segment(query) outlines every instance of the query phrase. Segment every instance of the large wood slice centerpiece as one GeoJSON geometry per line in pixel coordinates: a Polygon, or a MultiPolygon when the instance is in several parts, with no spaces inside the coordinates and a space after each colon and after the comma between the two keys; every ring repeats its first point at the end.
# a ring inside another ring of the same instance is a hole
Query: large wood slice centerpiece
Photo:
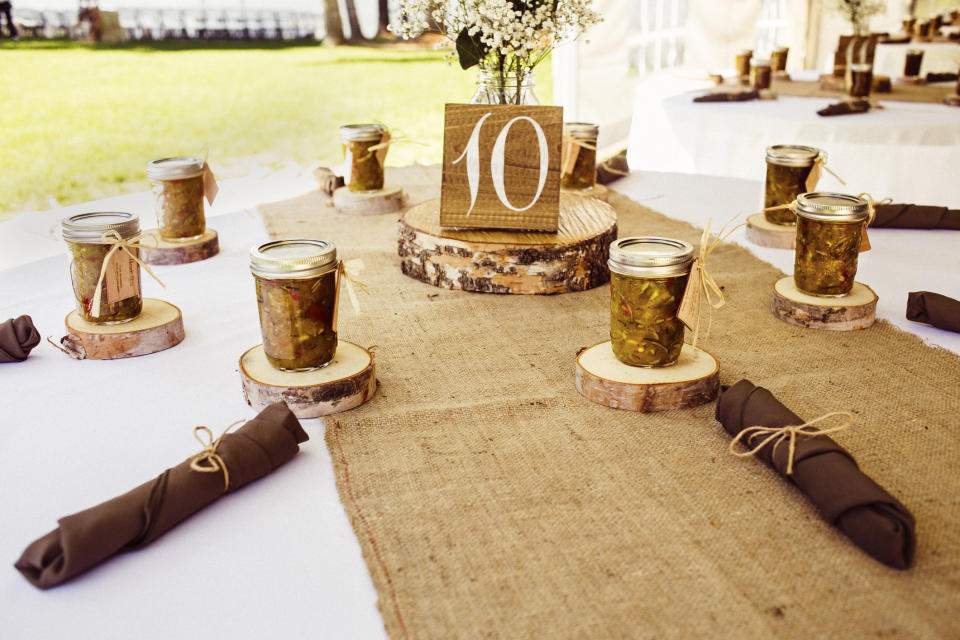
{"type": "Polygon", "coordinates": [[[617,238],[617,214],[610,205],[595,198],[562,192],[560,196],[559,224],[557,232],[531,232],[484,230],[458,230],[440,227],[440,199],[432,200],[411,208],[399,222],[399,252],[403,274],[438,287],[490,293],[523,294],[551,294],[586,290],[609,282],[608,260],[610,243],[617,238]]]}
{"type": "Polygon", "coordinates": [[[785,322],[807,328],[837,331],[850,331],[868,328],[874,324],[876,307],[878,298],[875,292],[869,287],[860,283],[855,283],[850,293],[841,297],[821,297],[809,295],[798,290],[791,275],[778,280],[774,285],[771,306],[771,310],[776,317],[785,322]]]}

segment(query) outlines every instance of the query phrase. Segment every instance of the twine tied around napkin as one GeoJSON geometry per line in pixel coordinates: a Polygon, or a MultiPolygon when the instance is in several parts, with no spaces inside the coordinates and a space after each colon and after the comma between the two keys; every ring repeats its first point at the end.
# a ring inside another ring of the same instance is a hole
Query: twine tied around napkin
{"type": "Polygon", "coordinates": [[[226,464],[217,451],[223,439],[231,428],[245,420],[241,419],[230,424],[219,437],[214,440],[212,432],[205,426],[198,426],[194,428],[194,436],[204,447],[201,451],[189,459],[191,469],[198,472],[207,473],[222,472],[224,477],[224,490],[229,490],[229,472],[226,464]],[[201,433],[206,433],[206,441],[201,437],[201,433]]]}
{"type": "Polygon", "coordinates": [[[694,332],[692,345],[695,349],[699,341],[700,320],[702,309],[701,301],[705,298],[708,308],[708,325],[706,333],[708,337],[712,326],[712,312],[725,306],[725,299],[721,288],[706,268],[706,261],[710,254],[727,238],[735,231],[747,223],[741,223],[728,230],[726,228],[742,214],[738,213],[723,226],[712,243],[710,241],[710,230],[712,221],[708,219],[700,240],[699,256],[692,263],[687,285],[677,313],[678,319],[694,332]]]}
{"type": "Polygon", "coordinates": [[[827,435],[847,429],[853,425],[854,417],[852,413],[841,411],[828,413],[799,425],[789,425],[778,427],[750,426],[740,431],[732,440],[729,446],[730,453],[738,457],[751,457],[757,454],[772,441],[774,453],[783,440],[787,440],[789,444],[786,475],[792,475],[797,436],[815,437],[827,435]],[[812,426],[835,416],[845,416],[846,420],[840,426],[824,429],[816,429],[812,426]],[[760,443],[747,451],[739,452],[735,451],[735,445],[742,440],[747,447],[753,445],[754,438],[766,436],[760,443]]]}
{"type": "Polygon", "coordinates": [[[101,235],[101,243],[112,245],[104,257],[95,292],[91,304],[91,315],[99,318],[102,296],[103,286],[111,260],[118,251],[123,251],[161,285],[165,287],[164,283],[155,275],[148,265],[136,256],[130,248],[156,248],[139,242],[140,236],[129,239],[122,238],[116,230],[110,230],[101,235]]]}

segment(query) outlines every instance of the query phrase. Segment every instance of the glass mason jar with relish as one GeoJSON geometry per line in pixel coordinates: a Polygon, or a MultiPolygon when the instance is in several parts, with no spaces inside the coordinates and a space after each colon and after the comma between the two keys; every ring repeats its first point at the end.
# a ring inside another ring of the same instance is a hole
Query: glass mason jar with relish
{"type": "Polygon", "coordinates": [[[370,148],[382,143],[386,128],[378,124],[352,124],[339,127],[344,156],[344,176],[345,184],[351,191],[370,191],[382,189],[384,185],[384,171],[383,160],[387,149],[375,150],[370,148]]]}
{"type": "Polygon", "coordinates": [[[570,163],[565,156],[562,161],[561,188],[571,190],[584,190],[592,188],[596,181],[596,148],[599,128],[596,124],[573,122],[564,124],[564,136],[570,138],[570,144],[564,144],[563,149],[564,153],[576,153],[576,160],[570,163]]]}
{"type": "Polygon", "coordinates": [[[830,192],[802,193],[796,200],[797,221],[794,278],[797,289],[810,295],[828,297],[840,297],[848,294],[854,286],[863,231],[869,214],[867,201],[857,196],[830,192]]]}
{"type": "Polygon", "coordinates": [[[781,225],[795,225],[797,216],[788,208],[768,209],[793,203],[799,194],[807,192],[807,180],[817,159],[822,154],[821,150],[813,147],[798,145],[774,145],[767,148],[765,157],[766,167],[764,198],[764,216],[768,222],[781,225]]]}
{"type": "Polygon", "coordinates": [[[152,186],[159,235],[163,240],[175,242],[192,240],[200,237],[205,233],[204,192],[204,162],[201,158],[189,156],[180,156],[153,160],[147,163],[146,172],[152,186]]]}
{"type": "Polygon", "coordinates": [[[250,253],[250,268],[255,280],[258,308],[265,355],[272,366],[280,370],[303,371],[316,369],[327,365],[334,357],[337,347],[337,315],[339,280],[339,263],[333,242],[311,239],[288,239],[268,242],[253,248],[250,253]]]}
{"type": "Polygon", "coordinates": [[[684,327],[677,314],[686,286],[693,258],[693,246],[683,241],[657,237],[627,237],[615,241],[610,245],[611,297],[610,305],[611,319],[610,336],[614,355],[621,361],[631,366],[650,367],[668,366],[676,362],[683,347],[684,327]]]}

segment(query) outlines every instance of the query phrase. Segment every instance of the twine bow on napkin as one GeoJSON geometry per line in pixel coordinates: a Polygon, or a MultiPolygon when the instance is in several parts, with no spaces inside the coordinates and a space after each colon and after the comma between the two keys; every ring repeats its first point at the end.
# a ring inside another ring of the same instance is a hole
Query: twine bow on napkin
{"type": "Polygon", "coordinates": [[[139,242],[140,236],[129,239],[123,239],[116,230],[110,230],[101,235],[101,243],[112,245],[104,257],[95,292],[91,304],[91,315],[99,318],[102,296],[103,286],[111,260],[118,251],[123,251],[161,285],[165,287],[164,283],[155,275],[148,265],[143,262],[130,248],[155,248],[155,246],[146,245],[139,242]]]}
{"type": "Polygon", "coordinates": [[[784,440],[788,441],[789,446],[786,475],[792,475],[797,440],[798,436],[815,437],[826,435],[844,430],[852,426],[854,419],[853,413],[848,412],[831,412],[799,425],[788,425],[781,427],[772,427],[756,426],[748,427],[739,432],[732,440],[729,447],[729,452],[738,457],[750,457],[756,455],[769,444],[773,443],[772,455],[784,440]],[[816,429],[812,426],[835,416],[845,416],[846,420],[838,426],[826,429],[816,429]],[[735,445],[742,440],[747,446],[751,446],[755,438],[764,437],[759,444],[746,451],[740,452],[735,451],[735,445]]]}
{"type": "Polygon", "coordinates": [[[191,470],[203,473],[211,473],[222,472],[224,479],[224,490],[229,490],[229,472],[226,464],[217,451],[223,439],[232,427],[244,421],[240,419],[230,424],[219,437],[214,440],[212,432],[205,426],[198,426],[194,428],[194,436],[204,448],[198,453],[189,459],[191,470]],[[200,435],[206,434],[206,442],[200,435]]]}

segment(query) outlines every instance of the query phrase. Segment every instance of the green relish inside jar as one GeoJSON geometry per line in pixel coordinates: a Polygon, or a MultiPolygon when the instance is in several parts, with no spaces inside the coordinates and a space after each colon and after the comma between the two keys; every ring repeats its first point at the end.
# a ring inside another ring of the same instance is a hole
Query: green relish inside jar
{"type": "Polygon", "coordinates": [[[766,149],[766,170],[764,196],[764,215],[767,221],[781,225],[796,225],[796,215],[783,205],[793,204],[799,194],[809,191],[806,183],[816,161],[822,152],[817,148],[798,145],[774,145],[766,149]],[[770,210],[773,207],[785,207],[770,210]]]}
{"type": "Polygon", "coordinates": [[[797,199],[797,218],[794,281],[798,290],[814,296],[837,297],[846,295],[852,290],[855,280],[863,230],[868,216],[868,203],[858,196],[837,193],[817,192],[801,194],[797,199]]]}
{"type": "Polygon", "coordinates": [[[382,143],[386,128],[378,124],[352,124],[340,127],[340,135],[344,154],[345,184],[351,191],[369,191],[382,189],[384,185],[384,172],[383,159],[387,149],[378,150],[372,148],[382,143]]]}
{"type": "Polygon", "coordinates": [[[182,156],[157,159],[147,163],[146,173],[150,181],[155,198],[154,202],[159,234],[162,239],[175,242],[198,238],[205,233],[203,159],[190,156],[182,156]]]}
{"type": "Polygon", "coordinates": [[[596,181],[596,150],[599,128],[596,124],[574,122],[572,123],[564,123],[564,134],[571,139],[571,145],[564,144],[564,153],[576,153],[576,159],[570,167],[568,162],[564,161],[562,165],[566,170],[561,173],[561,187],[570,190],[584,190],[592,188],[596,181]]]}

